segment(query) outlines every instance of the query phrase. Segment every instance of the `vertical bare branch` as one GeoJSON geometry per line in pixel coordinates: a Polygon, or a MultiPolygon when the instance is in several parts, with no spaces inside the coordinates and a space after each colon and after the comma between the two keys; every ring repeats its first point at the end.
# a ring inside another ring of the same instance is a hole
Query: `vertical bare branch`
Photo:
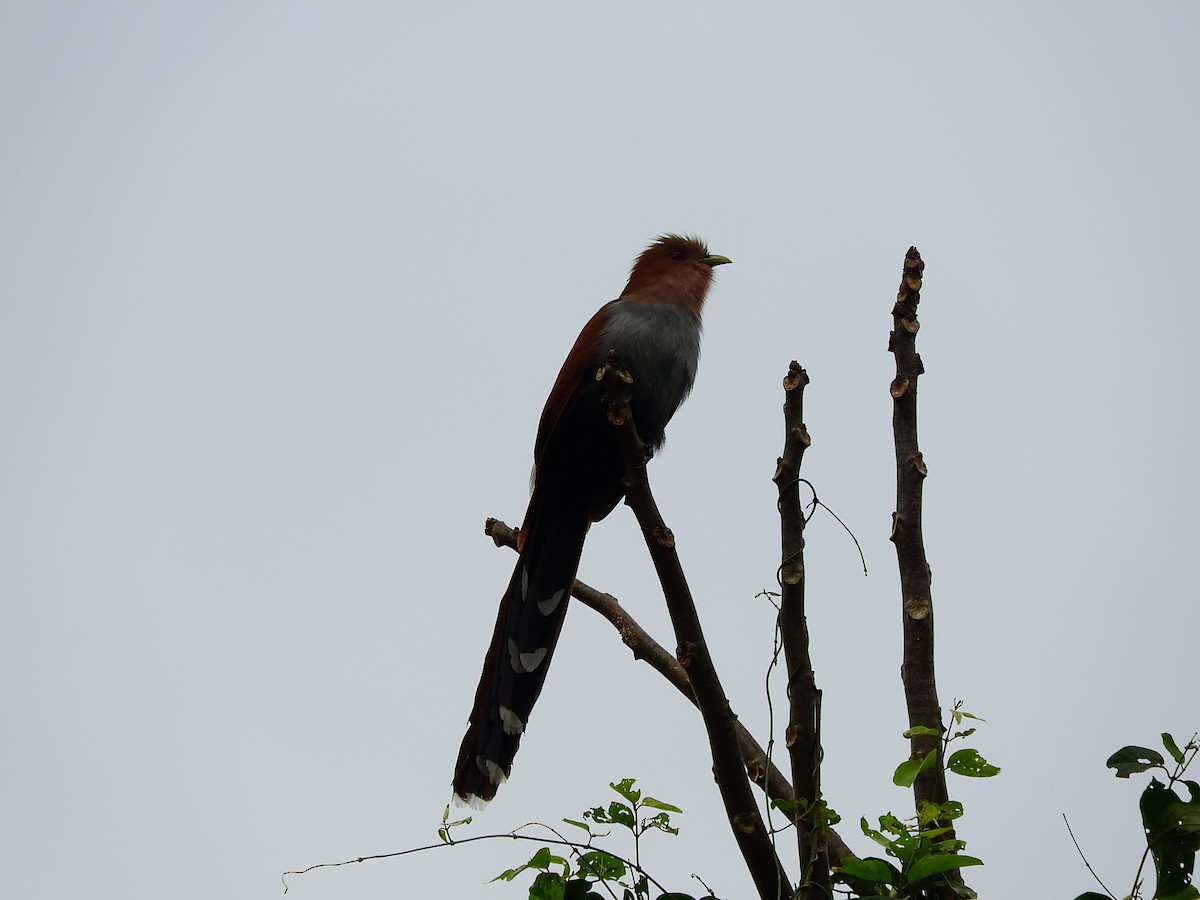
{"type": "Polygon", "coordinates": [[[789,718],[786,736],[797,803],[796,825],[803,882],[799,891],[802,900],[830,897],[831,893],[830,870],[820,802],[820,715],[821,693],[816,686],[809,649],[809,634],[805,612],[804,517],[800,493],[800,469],[803,455],[811,440],[803,421],[803,390],[810,381],[805,370],[794,360],[783,382],[785,393],[785,445],[773,479],[778,489],[781,524],[782,558],[779,574],[781,593],[779,621],[788,676],[789,718]]]}
{"type": "Polygon", "coordinates": [[[790,881],[774,850],[744,770],[733,715],[710,655],[695,606],[674,546],[674,536],[664,522],[649,489],[645,466],[647,451],[637,435],[628,405],[629,389],[633,376],[622,368],[616,351],[610,351],[607,363],[600,373],[605,385],[605,403],[626,463],[626,501],[637,517],[662,587],[677,640],[677,660],[687,670],[708,737],[713,760],[713,770],[724,804],[729,823],[761,900],[777,900],[793,896],[790,881]]]}
{"type": "MultiPolygon", "coordinates": [[[[922,529],[922,495],[927,469],[917,442],[917,380],[925,370],[916,349],[917,317],[924,263],[915,247],[911,247],[906,255],[899,292],[893,310],[893,326],[888,345],[895,358],[896,375],[889,390],[893,399],[893,427],[896,458],[897,496],[891,535],[897,554],[902,594],[903,642],[902,679],[906,697],[910,727],[922,726],[944,732],[936,685],[934,659],[934,622],[930,572],[924,548],[922,529]]],[[[917,806],[927,800],[938,804],[946,802],[947,791],[942,759],[919,774],[913,788],[917,806]]],[[[940,749],[939,737],[918,734],[910,739],[913,758],[921,758],[940,749]]],[[[962,881],[957,869],[947,876],[962,881]]],[[[952,829],[942,839],[954,838],[952,829]]],[[[940,824],[951,827],[949,820],[940,824]]]]}

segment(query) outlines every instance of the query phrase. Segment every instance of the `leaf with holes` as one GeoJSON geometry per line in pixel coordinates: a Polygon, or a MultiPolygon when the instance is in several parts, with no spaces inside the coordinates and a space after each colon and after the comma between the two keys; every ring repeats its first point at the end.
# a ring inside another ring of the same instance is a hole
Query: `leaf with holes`
{"type": "Polygon", "coordinates": [[[1163,756],[1155,750],[1131,745],[1122,748],[1110,756],[1106,763],[1107,767],[1115,769],[1115,775],[1119,778],[1127,778],[1132,774],[1140,773],[1156,767],[1163,767],[1165,762],[1163,756]]]}
{"type": "Polygon", "coordinates": [[[1148,846],[1154,861],[1157,875],[1156,898],[1170,899],[1196,897],[1200,896],[1191,882],[1196,853],[1200,848],[1200,786],[1193,782],[1188,783],[1191,801],[1184,801],[1170,788],[1153,778],[1141,796],[1140,805],[1148,846]]]}
{"type": "Polygon", "coordinates": [[[992,777],[1002,770],[998,767],[990,764],[975,750],[971,748],[965,748],[957,751],[948,758],[946,765],[946,769],[960,775],[971,777],[992,777]]]}

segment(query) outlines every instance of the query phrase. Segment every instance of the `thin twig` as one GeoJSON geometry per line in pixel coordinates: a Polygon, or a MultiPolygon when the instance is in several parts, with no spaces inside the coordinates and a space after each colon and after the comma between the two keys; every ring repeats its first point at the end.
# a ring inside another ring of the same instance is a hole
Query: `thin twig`
{"type": "MultiPolygon", "coordinates": [[[[771,680],[773,671],[777,667],[783,650],[781,632],[778,619],[779,608],[772,593],[763,591],[755,597],[766,595],[769,601],[776,610],[776,622],[773,632],[773,644],[771,657],[764,678],[764,694],[767,706],[767,730],[768,738],[766,752],[768,765],[772,763],[775,739],[775,715],[771,689],[771,680]]],[[[772,816],[772,803],[767,803],[766,808],[766,817],[768,829],[772,835],[773,847],[774,837],[777,833],[772,816]]],[[[795,825],[795,814],[788,817],[790,827],[795,825]]],[[[790,802],[792,808],[795,808],[794,796],[790,802]]]]}
{"type": "Polygon", "coordinates": [[[1107,887],[1103,882],[1090,864],[1076,839],[1065,813],[1062,815],[1070,837],[1079,855],[1088,871],[1105,892],[1110,897],[1116,900],[1115,895],[1107,887]]]}
{"type": "MultiPolygon", "coordinates": [[[[338,867],[371,861],[395,858],[421,852],[435,850],[479,841],[507,839],[568,847],[577,852],[579,848],[596,849],[594,845],[568,841],[564,839],[552,839],[519,834],[515,830],[512,832],[481,835],[458,839],[449,839],[441,842],[403,850],[363,856],[332,863],[322,863],[311,865],[303,869],[283,872],[280,877],[286,894],[289,888],[286,878],[292,875],[304,875],[317,869],[338,867]]],[[[602,850],[605,854],[620,861],[631,870],[637,871],[646,876],[647,880],[660,890],[666,892],[666,888],[632,861],[607,850],[602,850]]],[[[542,823],[527,823],[524,827],[542,823]]]]}
{"type": "Polygon", "coordinates": [[[811,503],[813,510],[804,521],[806,525],[815,513],[818,506],[824,509],[833,517],[852,540],[860,557],[860,561],[862,565],[864,576],[868,576],[868,569],[863,550],[855,534],[837,514],[834,510],[818,498],[815,488],[811,482],[803,478],[796,478],[797,482],[807,485],[812,494],[811,503]]]}

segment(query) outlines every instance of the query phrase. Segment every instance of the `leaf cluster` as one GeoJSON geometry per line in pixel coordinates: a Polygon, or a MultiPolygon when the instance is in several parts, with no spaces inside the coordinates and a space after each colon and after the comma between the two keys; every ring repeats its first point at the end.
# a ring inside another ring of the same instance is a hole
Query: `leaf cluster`
{"type": "MultiPolygon", "coordinates": [[[[846,885],[860,900],[882,900],[888,898],[916,900],[948,891],[965,898],[975,898],[974,890],[945,877],[945,873],[970,866],[983,865],[981,860],[961,853],[967,844],[954,836],[952,822],[963,815],[963,805],[954,799],[939,803],[923,800],[915,816],[905,822],[890,813],[879,817],[879,828],[873,828],[865,817],[859,822],[863,833],[881,847],[889,859],[874,857],[844,859],[834,872],[834,883],[846,885]]],[[[966,739],[977,731],[974,727],[962,728],[944,735],[936,729],[919,725],[904,732],[906,738],[922,735],[942,738],[941,746],[901,763],[894,772],[893,781],[899,787],[910,788],[921,772],[937,765],[953,741],[966,739]]],[[[975,748],[962,748],[946,757],[945,770],[965,777],[991,777],[1000,773],[1000,768],[989,763],[975,748]]],[[[960,700],[949,710],[954,726],[961,726],[964,719],[984,720],[962,709],[960,700]]]]}
{"type": "MultiPolygon", "coordinates": [[[[571,856],[556,855],[549,847],[542,847],[527,861],[496,876],[492,881],[512,881],[525,872],[536,872],[528,894],[529,900],[672,900],[699,900],[689,894],[667,891],[642,869],[640,861],[640,839],[651,830],[677,836],[679,829],[671,822],[671,815],[682,813],[680,808],[643,794],[635,785],[635,780],[627,778],[609,785],[623,800],[590,808],[582,813],[581,820],[563,819],[564,823],[584,831],[588,835],[585,842],[558,842],[571,848],[571,856]],[[614,826],[628,831],[633,840],[634,852],[632,861],[595,846],[595,842],[611,836],[611,831],[596,831],[592,825],[614,826]]],[[[700,900],[716,900],[709,891],[700,900]]]]}
{"type": "MultiPolygon", "coordinates": [[[[1169,768],[1165,757],[1154,749],[1131,745],[1122,748],[1110,756],[1106,764],[1119,779],[1161,768],[1167,779],[1166,785],[1153,776],[1141,796],[1139,803],[1146,843],[1142,864],[1148,855],[1153,859],[1156,875],[1155,900],[1198,900],[1200,892],[1192,882],[1196,855],[1200,848],[1200,782],[1183,779],[1183,775],[1200,750],[1196,735],[1181,749],[1170,733],[1161,734],[1163,745],[1174,765],[1169,768]],[[1185,800],[1175,789],[1178,784],[1186,787],[1189,799],[1185,800]]],[[[1111,895],[1089,891],[1078,896],[1075,900],[1110,900],[1111,895]]],[[[1141,865],[1129,898],[1141,898],[1141,865]]]]}

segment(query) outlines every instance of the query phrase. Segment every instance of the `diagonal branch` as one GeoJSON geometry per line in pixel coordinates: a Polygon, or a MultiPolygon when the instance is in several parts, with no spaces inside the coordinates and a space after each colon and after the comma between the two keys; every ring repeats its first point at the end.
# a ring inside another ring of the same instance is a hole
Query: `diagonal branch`
{"type": "MultiPolygon", "coordinates": [[[[632,651],[634,658],[645,662],[658,672],[695,707],[696,700],[687,672],[677,659],[651,636],[623,606],[616,598],[577,579],[573,585],[572,596],[599,614],[617,630],[623,643],[632,651]]],[[[734,722],[742,758],[748,777],[763,790],[769,799],[793,802],[795,796],[792,786],[774,763],[768,763],[765,751],[734,713],[734,722]]],[[[488,518],[485,523],[485,533],[497,545],[516,550],[518,530],[495,518],[488,518]]],[[[855,856],[834,829],[828,829],[829,853],[837,859],[855,856]]]]}
{"type": "MultiPolygon", "coordinates": [[[[893,328],[889,340],[889,350],[895,356],[896,374],[890,388],[893,404],[893,426],[896,460],[897,498],[890,537],[896,549],[902,594],[903,642],[902,678],[911,728],[920,726],[944,732],[936,686],[934,662],[934,622],[930,571],[924,549],[922,529],[922,497],[927,468],[917,443],[917,380],[925,370],[916,349],[917,317],[924,263],[915,247],[911,247],[906,255],[900,288],[893,310],[893,328]]],[[[914,796],[918,808],[924,800],[939,804],[948,800],[943,759],[921,772],[914,783],[914,796]]],[[[917,735],[910,738],[912,758],[922,758],[939,750],[940,739],[933,735],[917,735]]],[[[954,839],[951,821],[941,821],[941,825],[950,829],[941,839],[954,839]]],[[[958,869],[946,874],[961,883],[958,869]]]]}
{"type": "Polygon", "coordinates": [[[801,900],[830,897],[832,891],[821,804],[820,771],[820,717],[821,691],[817,689],[809,649],[809,634],[805,611],[804,515],[800,497],[800,471],[803,455],[811,440],[803,421],[803,391],[809,380],[806,371],[794,360],[784,381],[785,446],[773,479],[778,488],[781,525],[782,555],[779,580],[781,591],[779,622],[787,667],[790,713],[786,736],[796,794],[800,802],[796,813],[797,835],[802,873],[801,900]]]}
{"type": "Polygon", "coordinates": [[[625,462],[626,504],[632,509],[641,527],[663,591],[677,639],[677,658],[688,674],[707,733],[713,760],[713,770],[723,801],[730,826],[761,900],[776,900],[793,895],[789,879],[779,860],[745,775],[733,715],[712,661],[692,597],[675,549],[674,535],[664,522],[651,494],[645,466],[649,454],[638,436],[628,404],[633,376],[622,368],[617,351],[610,351],[605,365],[596,376],[605,384],[604,402],[625,462]]]}

